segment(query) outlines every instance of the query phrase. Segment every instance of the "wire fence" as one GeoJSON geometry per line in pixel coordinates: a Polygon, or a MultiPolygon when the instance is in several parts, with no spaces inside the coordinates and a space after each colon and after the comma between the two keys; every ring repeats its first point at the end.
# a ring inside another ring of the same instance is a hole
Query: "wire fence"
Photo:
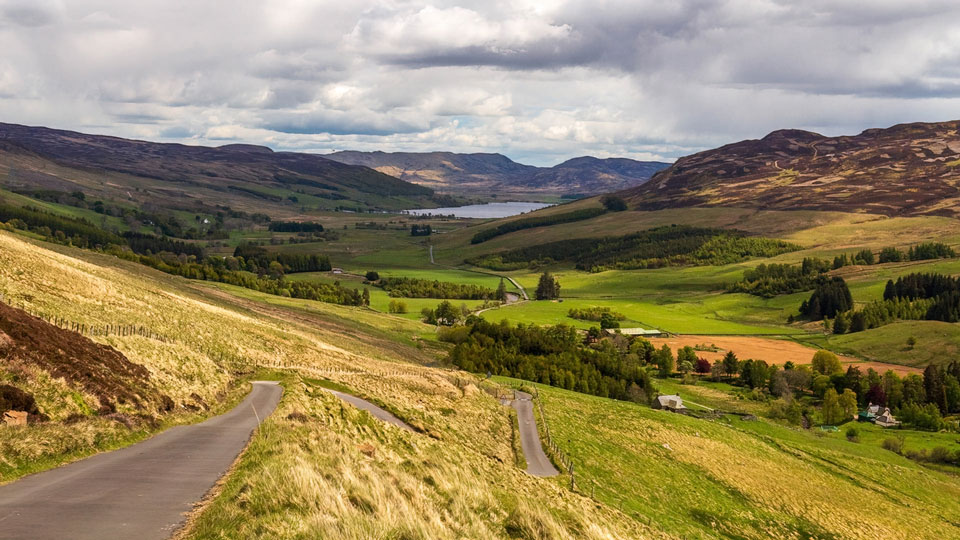
{"type": "Polygon", "coordinates": [[[120,324],[112,324],[96,325],[78,322],[66,318],[37,311],[22,303],[16,305],[0,293],[0,300],[10,306],[25,312],[30,315],[62,329],[93,337],[98,336],[104,337],[115,336],[120,337],[137,336],[155,340],[166,343],[173,343],[173,339],[154,331],[148,327],[142,325],[120,324]]]}

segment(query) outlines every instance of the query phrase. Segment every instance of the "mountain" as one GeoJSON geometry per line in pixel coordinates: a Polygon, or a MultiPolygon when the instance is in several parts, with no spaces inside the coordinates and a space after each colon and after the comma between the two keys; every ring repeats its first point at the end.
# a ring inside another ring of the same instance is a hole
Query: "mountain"
{"type": "Polygon", "coordinates": [[[596,194],[623,189],[641,184],[658,171],[670,165],[660,162],[644,162],[621,158],[602,159],[591,157],[575,158],[553,167],[536,167],[517,163],[500,154],[479,153],[465,154],[445,152],[417,153],[402,153],[343,151],[325,155],[331,159],[353,165],[363,165],[410,182],[440,190],[454,192],[501,192],[557,194],[596,194]]]}
{"type": "Polygon", "coordinates": [[[117,202],[132,206],[157,205],[166,209],[199,212],[218,206],[240,211],[286,215],[338,207],[398,209],[429,205],[433,191],[364,167],[349,165],[314,154],[279,152],[260,146],[233,144],[216,148],[175,144],[164,144],[36,127],[0,123],[0,181],[5,189],[23,192],[42,190],[70,193],[80,191],[87,197],[117,202]]]}
{"type": "Polygon", "coordinates": [[[621,192],[636,208],[649,209],[695,206],[720,206],[768,209],[798,209],[831,210],[889,215],[931,215],[960,216],[960,121],[903,124],[884,129],[868,129],[858,135],[830,137],[802,130],[776,130],[762,139],[742,141],[681,158],[673,165],[655,175],[649,183],[621,192]]]}

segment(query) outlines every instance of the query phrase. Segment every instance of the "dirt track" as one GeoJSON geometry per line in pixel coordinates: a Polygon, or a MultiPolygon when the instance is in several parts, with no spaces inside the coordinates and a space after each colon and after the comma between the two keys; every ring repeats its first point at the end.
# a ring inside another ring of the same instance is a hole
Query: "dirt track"
{"type": "MultiPolygon", "coordinates": [[[[721,358],[729,351],[733,351],[740,360],[750,359],[763,360],[769,364],[784,365],[788,360],[798,365],[809,364],[817,349],[792,341],[758,337],[742,336],[705,336],[686,335],[682,336],[649,339],[658,348],[665,344],[675,351],[683,346],[715,345],[721,350],[717,352],[709,351],[697,351],[697,355],[712,362],[721,358]]],[[[919,369],[900,365],[863,361],[854,357],[838,355],[843,365],[856,364],[864,371],[870,367],[882,373],[890,369],[899,374],[920,373],[919,369]]]]}

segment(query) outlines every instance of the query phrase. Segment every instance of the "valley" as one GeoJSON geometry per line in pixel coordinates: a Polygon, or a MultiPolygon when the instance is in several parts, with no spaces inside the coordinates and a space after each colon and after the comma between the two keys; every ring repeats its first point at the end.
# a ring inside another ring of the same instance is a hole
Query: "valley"
{"type": "MultiPolygon", "coordinates": [[[[37,406],[27,426],[0,426],[0,481],[5,482],[135,443],[177,425],[197,423],[232,408],[258,379],[276,381],[285,389],[275,412],[263,420],[231,472],[181,530],[184,538],[392,537],[651,538],[945,538],[954,533],[960,482],[960,385],[957,380],[960,328],[947,309],[935,319],[927,306],[952,306],[953,277],[960,274],[960,221],[944,211],[858,212],[829,203],[816,208],[660,202],[655,210],[635,191],[577,199],[513,217],[485,219],[399,213],[432,196],[391,196],[391,209],[364,198],[365,209],[229,203],[264,215],[240,214],[204,231],[204,216],[130,196],[128,213],[102,210],[110,188],[87,184],[78,168],[58,168],[65,198],[12,186],[9,165],[0,197],[0,293],[5,321],[25,321],[63,339],[62,355],[21,340],[12,323],[1,327],[0,387],[27,393],[37,406]],[[560,475],[542,478],[527,474],[516,411],[506,406],[516,391],[529,392],[543,447],[560,475]],[[105,389],[55,366],[92,370],[85,355],[99,346],[139,374],[129,381],[111,369],[105,389]],[[878,397],[902,423],[898,429],[853,419],[878,397]],[[893,282],[942,275],[910,297],[887,298],[893,282]],[[842,280],[850,305],[827,314],[827,287],[842,280]],[[658,396],[680,396],[686,415],[655,409],[658,396]],[[378,417],[339,398],[332,390],[370,402],[378,417]],[[182,226],[161,228],[147,214],[171,213],[182,226]],[[755,274],[765,287],[732,290],[755,274]],[[800,311],[814,299],[825,298],[814,317],[800,311]],[[858,316],[863,328],[836,326],[858,316]],[[805,483],[767,480],[801,475],[805,483]],[[407,428],[380,422],[391,417],[407,428]]],[[[102,174],[140,175],[142,165],[127,165],[102,174]]],[[[199,201],[219,200],[202,188],[188,188],[199,201]]],[[[63,149],[46,170],[74,155],[63,149]]],[[[650,182],[678,173],[668,168],[650,182]]]]}

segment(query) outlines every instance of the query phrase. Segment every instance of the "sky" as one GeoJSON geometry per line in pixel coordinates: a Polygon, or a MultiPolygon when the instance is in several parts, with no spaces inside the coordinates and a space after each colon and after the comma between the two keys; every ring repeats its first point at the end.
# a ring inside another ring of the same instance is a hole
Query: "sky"
{"type": "Polygon", "coordinates": [[[644,0],[622,1],[499,0],[442,2],[390,0],[0,0],[0,121],[167,142],[214,145],[244,142],[284,150],[325,153],[336,150],[499,152],[525,164],[550,165],[581,155],[672,161],[683,155],[786,128],[808,129],[831,136],[907,122],[960,119],[960,2],[953,0],[644,0]]]}

